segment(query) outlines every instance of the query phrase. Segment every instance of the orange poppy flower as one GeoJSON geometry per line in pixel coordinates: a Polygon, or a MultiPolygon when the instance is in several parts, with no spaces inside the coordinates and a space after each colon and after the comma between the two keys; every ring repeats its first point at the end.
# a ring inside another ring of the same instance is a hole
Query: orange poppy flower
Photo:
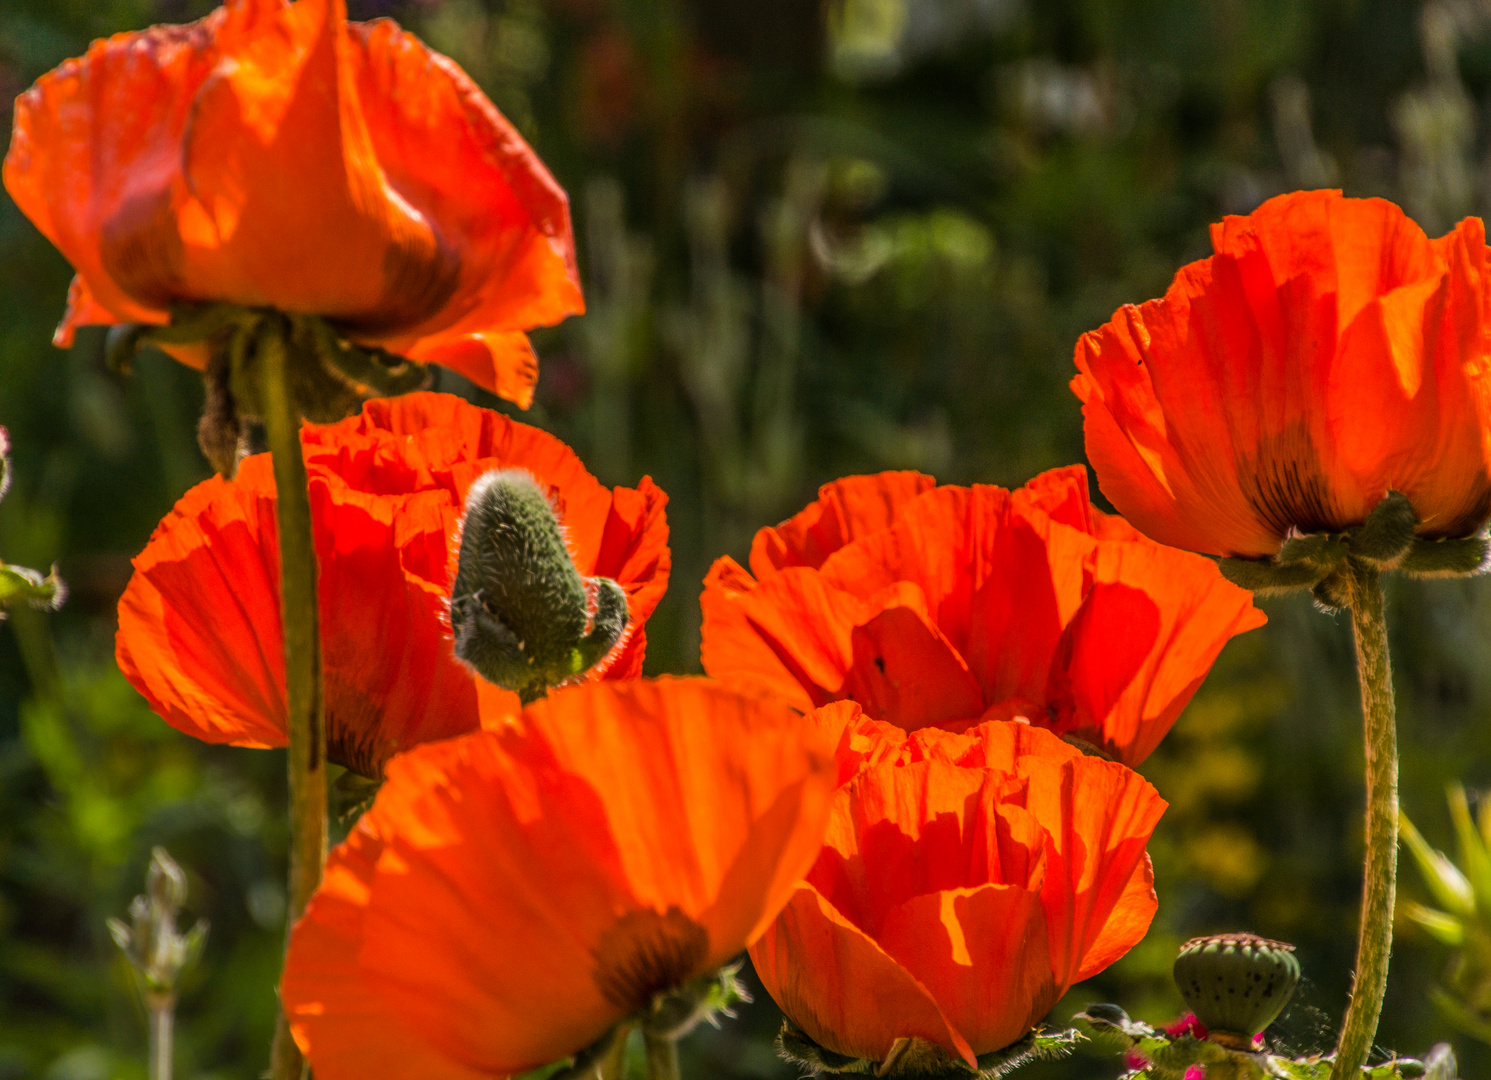
{"type": "Polygon", "coordinates": [[[1225,581],[1210,560],[1153,544],[1119,518],[1098,512],[1089,503],[1085,470],[1077,466],[1045,473],[1015,493],[993,487],[937,487],[930,477],[900,472],[844,479],[822,487],[818,501],[784,524],[756,534],[748,571],[728,557],[715,562],[705,582],[702,661],[709,674],[774,692],[803,711],[840,699],[854,699],[870,715],[909,730],[935,725],[957,730],[982,720],[1019,718],[1093,744],[1131,766],[1143,760],[1175,722],[1227,640],[1266,621],[1248,593],[1225,581]]]}
{"type": "Polygon", "coordinates": [[[1105,495],[1135,526],[1162,543],[1223,556],[1260,557],[1275,554],[1289,535],[1340,531],[1360,524],[1389,490],[1405,493],[1419,517],[1418,536],[1431,539],[1472,536],[1491,515],[1491,372],[1487,359],[1491,292],[1483,224],[1473,217],[1432,242],[1398,207],[1385,201],[1348,199],[1330,190],[1277,196],[1246,217],[1229,217],[1211,228],[1216,255],[1181,268],[1164,298],[1120,309],[1109,323],[1078,341],[1073,389],[1084,404],[1086,448],[1105,495]]]}
{"type": "MultiPolygon", "coordinates": [[[[703,679],[596,683],[557,691],[502,725],[488,721],[480,733],[418,748],[393,760],[374,806],[330,859],[325,880],[292,935],[281,993],[295,1039],[323,1080],[440,1080],[515,1075],[578,1052],[661,994],[717,969],[759,935],[792,893],[820,850],[832,787],[832,757],[826,741],[804,733],[799,717],[778,702],[740,696],[703,679]]],[[[505,702],[488,696],[483,700],[501,715],[505,702]]]]}
{"type": "MultiPolygon", "coordinates": [[[[420,393],[368,402],[360,415],[335,424],[302,428],[317,551],[329,758],[365,776],[378,777],[388,756],[415,744],[475,730],[478,726],[476,679],[453,655],[447,608],[455,534],[468,487],[491,469],[521,467],[548,490],[566,529],[571,552],[581,575],[610,577],[627,591],[629,635],[588,677],[629,678],[639,674],[645,648],[644,622],[665,592],[670,567],[664,494],[647,478],[635,490],[600,486],[565,444],[545,433],[445,394],[420,393]]],[[[287,739],[274,482],[268,454],[247,458],[233,481],[213,477],[190,490],[163,521],[139,558],[120,605],[116,655],[121,668],[158,714],[177,729],[206,741],[256,747],[284,746],[287,739]]]]}
{"type": "Polygon", "coordinates": [[[18,99],[3,183],[17,204],[78,271],[56,342],[68,344],[77,325],[115,322],[165,323],[174,304],[217,301],[325,316],[358,342],[453,368],[485,388],[526,406],[538,371],[524,332],[582,310],[567,198],[524,140],[459,68],[387,20],[348,24],[343,0],[231,0],[199,22],[116,35],[43,77],[18,99]]]}
{"type": "Polygon", "coordinates": [[[791,1021],[822,1048],[851,1057],[883,1062],[903,1039],[924,1039],[966,1063],[1015,1042],[1039,1022],[1070,985],[1098,973],[1129,950],[1146,932],[1157,906],[1146,843],[1166,805],[1149,784],[1123,765],[1085,756],[1048,732],[1021,724],[991,721],[958,735],[932,729],[912,733],[881,732],[880,747],[897,749],[887,760],[866,764],[834,798],[825,848],[780,915],[749,952],[762,983],[791,1021]]]}

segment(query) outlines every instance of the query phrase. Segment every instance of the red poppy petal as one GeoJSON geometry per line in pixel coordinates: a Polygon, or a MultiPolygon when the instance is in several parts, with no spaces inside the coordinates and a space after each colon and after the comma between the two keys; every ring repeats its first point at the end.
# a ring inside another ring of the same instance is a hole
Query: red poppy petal
{"type": "Polygon", "coordinates": [[[1040,822],[1018,805],[1000,805],[1009,776],[984,769],[958,767],[939,760],[914,761],[919,740],[914,734],[897,761],[863,769],[836,797],[823,850],[807,879],[848,919],[875,937],[886,914],[913,896],[992,882],[1038,887],[1044,835],[1040,822]]]}
{"type": "Polygon", "coordinates": [[[1063,991],[1086,973],[1096,945],[1102,941],[1105,953],[1125,951],[1140,939],[1149,919],[1130,893],[1135,869],[1146,859],[1145,846],[1166,805],[1150,785],[1127,767],[1090,757],[1076,757],[1057,764],[1037,758],[1023,758],[1018,767],[1028,781],[1023,804],[1046,828],[1050,836],[1042,894],[1054,974],[1063,991]]]}
{"type": "Polygon", "coordinates": [[[233,484],[215,476],[190,490],[160,524],[143,552],[134,561],[135,572],[120,602],[116,654],[121,670],[161,717],[177,729],[206,741],[260,747],[285,745],[284,663],[279,595],[278,546],[267,461],[249,459],[233,484]]]}
{"type": "Polygon", "coordinates": [[[669,498],[648,476],[643,478],[636,489],[614,488],[612,503],[590,574],[615,580],[627,590],[629,611],[634,622],[639,624],[650,616],[666,592],[671,569],[671,552],[668,545],[669,533],[665,510],[669,498]]]}
{"type": "Polygon", "coordinates": [[[1095,534],[1097,513],[1091,506],[1086,468],[1080,464],[1048,470],[1037,476],[1012,493],[1012,502],[1023,510],[1035,510],[1058,522],[1088,534],[1095,534]]]}
{"type": "Polygon", "coordinates": [[[800,884],[781,914],[749,952],[764,987],[787,1016],[812,1040],[837,1054],[882,1061],[898,1038],[920,1037],[942,1047],[972,1066],[976,1060],[965,1038],[953,1027],[927,989],[807,882],[800,884]]]}
{"type": "Polygon", "coordinates": [[[1151,860],[1147,853],[1134,869],[1127,884],[1104,921],[1101,930],[1088,946],[1074,980],[1079,982],[1098,974],[1127,953],[1147,932],[1158,906],[1151,860]]]}
{"type": "MultiPolygon", "coordinates": [[[[392,500],[348,499],[345,487],[328,484],[322,476],[312,476],[311,491],[319,565],[328,749],[334,760],[368,777],[379,777],[389,756],[415,745],[472,731],[478,727],[474,676],[456,659],[445,623],[446,588],[405,572],[395,529],[408,534],[416,528],[416,509],[408,506],[395,522],[392,500]]],[[[444,541],[443,517],[425,506],[425,532],[444,541]]]]}
{"type": "Polygon", "coordinates": [[[1353,200],[1325,190],[1279,196],[1245,218],[1229,218],[1212,229],[1218,255],[1182,269],[1164,300],[1125,310],[1078,346],[1076,391],[1084,400],[1089,453],[1107,494],[1134,524],[1160,541],[1218,554],[1271,555],[1289,531],[1336,531],[1358,524],[1388,489],[1404,491],[1420,510],[1423,535],[1466,535],[1491,515],[1491,464],[1483,433],[1484,389],[1479,387],[1484,365],[1467,370],[1462,357],[1483,355],[1486,333],[1484,228],[1472,219],[1440,241],[1431,241],[1395,206],[1381,200],[1353,200]]]}
{"type": "MultiPolygon", "coordinates": [[[[870,603],[831,585],[818,572],[804,567],[794,567],[770,576],[748,593],[739,594],[737,602],[752,629],[761,636],[783,666],[807,692],[815,707],[838,696],[853,662],[852,636],[854,627],[867,621],[875,611],[870,603]]],[[[723,642],[716,642],[712,652],[716,657],[723,642]]]]}
{"type": "Polygon", "coordinates": [[[1005,773],[1017,773],[1021,759],[1027,757],[1056,763],[1081,758],[1083,753],[1046,729],[1021,722],[995,721],[978,724],[959,736],[930,729],[916,733],[914,741],[925,741],[927,748],[922,752],[927,759],[941,759],[960,766],[991,769],[1005,773]]]}
{"type": "Polygon", "coordinates": [[[526,711],[520,723],[422,747],[394,759],[371,818],[386,842],[368,912],[362,963],[369,979],[432,1044],[459,1061],[497,1073],[516,1072],[572,1053],[665,986],[702,973],[729,959],[783,904],[820,845],[834,765],[826,747],[804,739],[800,719],[782,705],[735,695],[702,679],[596,684],[557,691],[526,711]]]}
{"type": "MultiPolygon", "coordinates": [[[[70,348],[74,342],[76,329],[81,326],[92,325],[114,325],[121,320],[95,299],[85,279],[80,275],[75,275],[70,283],[66,311],[54,334],[52,341],[55,347],[70,348]]],[[[205,359],[200,363],[189,366],[205,367],[205,359]]]]}
{"type": "Polygon", "coordinates": [[[1218,554],[1257,556],[1275,553],[1282,539],[1247,501],[1238,469],[1256,453],[1256,433],[1234,433],[1225,405],[1229,394],[1260,396],[1259,388],[1218,386],[1218,371],[1228,374],[1261,363],[1259,335],[1236,314],[1249,309],[1233,260],[1224,265],[1194,264],[1181,270],[1164,299],[1121,309],[1106,326],[1082,336],[1075,357],[1081,373],[1073,385],[1083,402],[1088,453],[1104,493],[1127,519],[1158,542],[1218,554]],[[1190,401],[1186,417],[1174,417],[1160,406],[1161,394],[1190,401]],[[1229,365],[1230,350],[1246,350],[1249,360],[1229,365]],[[1183,361],[1187,356],[1200,356],[1200,362],[1183,361]]]}
{"type": "Polygon", "coordinates": [[[385,19],[349,27],[350,61],[371,142],[394,188],[430,218],[437,232],[459,251],[460,281],[445,310],[415,333],[490,333],[550,325],[583,310],[567,197],[529,146],[461,69],[385,19]]]}
{"type": "Polygon", "coordinates": [[[977,676],[986,701],[995,702],[1012,697],[1043,702],[1053,656],[1063,628],[1063,606],[1052,569],[1068,561],[1080,569],[1092,544],[1070,531],[1059,531],[1053,538],[1059,546],[1054,551],[1028,520],[1016,518],[994,535],[990,575],[971,599],[966,652],[967,665],[977,676]]]}
{"type": "Polygon", "coordinates": [[[451,332],[428,335],[409,343],[389,342],[401,354],[419,362],[439,364],[456,372],[482,388],[525,409],[531,405],[538,376],[538,360],[527,334],[520,331],[495,331],[484,333],[451,332]]]}
{"type": "Polygon", "coordinates": [[[329,855],[322,883],[293,931],[280,991],[294,1039],[318,1075],[328,1080],[359,1080],[371,1074],[396,1080],[482,1080],[487,1074],[472,1070],[438,1053],[405,1025],[396,1011],[365,982],[357,959],[364,936],[364,917],[382,843],[365,827],[359,827],[329,855]]]}
{"type": "Polygon", "coordinates": [[[1049,681],[1044,697],[1056,714],[1057,731],[1085,735],[1101,744],[1106,721],[1154,650],[1161,623],[1159,609],[1145,592],[1124,583],[1096,583],[1070,623],[1066,627],[1054,650],[1049,681]]]}
{"type": "Polygon", "coordinates": [[[891,525],[900,507],[937,485],[935,479],[916,472],[885,472],[873,475],[846,477],[821,486],[818,500],[778,526],[760,530],[754,539],[748,564],[758,578],[765,579],[774,571],[793,566],[819,567],[828,556],[846,544],[891,525]]]}
{"type": "Polygon", "coordinates": [[[776,696],[786,703],[804,712],[815,708],[814,698],[798,677],[798,670],[764,638],[748,617],[744,601],[757,584],[734,559],[724,555],[713,564],[705,580],[700,600],[703,615],[701,653],[701,664],[709,675],[735,685],[749,686],[776,696]]]}
{"type": "Polygon", "coordinates": [[[305,0],[290,6],[261,5],[263,22],[234,35],[226,25],[215,41],[224,59],[193,91],[177,90],[179,108],[191,114],[179,141],[180,162],[154,202],[126,208],[110,220],[104,246],[106,262],[113,252],[118,274],[128,252],[150,251],[150,262],[128,262],[128,278],[122,282],[132,294],[165,299],[209,298],[340,318],[350,326],[399,326],[425,319],[445,306],[456,283],[460,253],[438,225],[396,190],[381,165],[359,102],[343,0],[305,0]]]}
{"type": "Polygon", "coordinates": [[[1048,960],[1040,893],[1013,885],[989,884],[914,896],[888,913],[876,936],[876,942],[924,985],[949,1021],[976,1053],[987,1053],[1015,1042],[1043,1018],[1060,996],[1048,960]]]}
{"type": "Polygon", "coordinates": [[[910,731],[944,721],[976,717],[983,711],[983,698],[978,684],[961,657],[942,634],[920,614],[908,607],[891,607],[852,631],[853,663],[841,690],[856,700],[870,716],[910,731]]]}
{"type": "Polygon", "coordinates": [[[1209,560],[1145,543],[1102,544],[1096,555],[1093,574],[1099,584],[1120,582],[1143,590],[1155,605],[1160,621],[1149,656],[1103,723],[1101,744],[1131,767],[1143,761],[1159,743],[1196,692],[1227,640],[1266,623],[1266,616],[1253,605],[1251,594],[1225,580],[1209,560]]]}

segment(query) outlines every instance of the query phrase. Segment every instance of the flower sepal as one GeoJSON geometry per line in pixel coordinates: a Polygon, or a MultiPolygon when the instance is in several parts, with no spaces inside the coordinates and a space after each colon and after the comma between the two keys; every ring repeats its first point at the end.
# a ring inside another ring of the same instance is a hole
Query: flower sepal
{"type": "Polygon", "coordinates": [[[426,366],[378,348],[358,345],[322,317],[223,303],[176,306],[167,325],[127,323],[110,328],[105,355],[111,369],[128,372],[139,346],[150,343],[169,351],[187,350],[204,360],[207,398],[198,435],[204,453],[220,474],[232,476],[240,453],[244,421],[259,417],[263,411],[260,372],[266,350],[284,350],[295,412],[314,423],[331,423],[352,415],[369,396],[394,396],[423,388],[430,377],[426,366]]]}
{"type": "Polygon", "coordinates": [[[1347,559],[1355,559],[1379,569],[1396,569],[1412,558],[1424,543],[1434,547],[1443,542],[1417,540],[1415,533],[1419,519],[1407,496],[1397,491],[1388,491],[1360,526],[1338,533],[1319,533],[1288,537],[1275,557],[1268,559],[1222,558],[1218,562],[1223,575],[1235,584],[1263,595],[1278,594],[1311,587],[1324,605],[1337,607],[1345,605],[1332,603],[1337,591],[1325,583],[1338,573],[1347,559]]]}
{"type": "Polygon", "coordinates": [[[1066,1057],[1084,1037],[1074,1029],[1033,1031],[1009,1046],[977,1056],[976,1069],[930,1041],[917,1037],[897,1039],[883,1060],[877,1061],[840,1054],[819,1045],[788,1020],[784,1022],[776,1043],[779,1055],[791,1063],[807,1070],[810,1075],[871,1075],[892,1080],[967,1080],[971,1077],[996,1080],[1029,1063],[1066,1057]]]}

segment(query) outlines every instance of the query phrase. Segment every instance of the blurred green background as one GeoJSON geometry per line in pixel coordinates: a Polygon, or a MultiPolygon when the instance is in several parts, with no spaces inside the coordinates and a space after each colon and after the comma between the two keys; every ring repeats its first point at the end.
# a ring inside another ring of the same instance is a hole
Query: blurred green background
{"type": "MultiPolygon", "coordinates": [[[[1021,483],[1039,469],[1082,459],[1079,407],[1067,389],[1074,339],[1123,304],[1161,294],[1178,265],[1207,253],[1206,224],[1285,190],[1326,185],[1397,199],[1433,234],[1491,206],[1491,4],[1483,0],[754,0],[348,0],[354,17],[392,15],[461,62],[536,146],[572,196],[590,313],[536,337],[543,360],[537,404],[522,418],[565,437],[605,482],[630,483],[649,472],[672,497],[673,589],[649,626],[649,671],[697,671],[700,578],[719,553],[743,555],[753,531],[798,509],[824,480],[854,472],[916,467],[949,482],[1021,483]]],[[[114,605],[155,522],[208,469],[193,441],[201,381],[160,355],[144,355],[130,378],[106,370],[98,332],[59,352],[48,344],[70,280],[66,263],[0,195],[0,418],[15,442],[16,487],[0,506],[0,558],[63,571],[73,597],[56,617],[20,612],[0,629],[0,1077],[96,1080],[144,1075],[144,1013],[103,926],[140,888],[151,845],[164,843],[191,873],[191,912],[212,920],[206,961],[189,979],[181,1002],[178,1065],[182,1077],[253,1078],[265,1067],[284,914],[283,755],[200,745],[157,721],[113,666],[114,605]]],[[[1267,603],[1270,626],[1230,645],[1203,691],[1145,770],[1172,806],[1152,845],[1162,906],[1149,938],[1104,977],[1074,990],[1056,1011],[1058,1020],[1090,1000],[1116,1000],[1146,1020],[1167,1021],[1181,1010],[1167,974],[1177,943],[1194,934],[1244,928],[1297,943],[1307,980],[1273,1034],[1298,1052],[1328,1047],[1346,996],[1359,890],[1361,762],[1348,624],[1301,601],[1267,603]]],[[[1389,588],[1404,755],[1404,805],[1434,844],[1449,846],[1444,782],[1491,785],[1491,581],[1392,584],[1389,588]]],[[[6,101],[96,35],[204,14],[197,0],[0,0],[0,99],[6,101]]],[[[1442,946],[1402,929],[1379,1043],[1412,1054],[1455,1034],[1426,998],[1449,959],[1442,946]]],[[[696,1076],[791,1077],[769,1046],[780,1018],[764,995],[735,1022],[696,1034],[684,1048],[696,1076]]],[[[1093,1056],[1030,1075],[1114,1077],[1118,1063],[1093,1056]]],[[[1455,1036],[1466,1077],[1491,1072],[1491,1048],[1455,1036]]],[[[445,371],[437,388],[482,397],[445,371]]],[[[1425,897],[1406,863],[1405,894],[1425,897]]]]}

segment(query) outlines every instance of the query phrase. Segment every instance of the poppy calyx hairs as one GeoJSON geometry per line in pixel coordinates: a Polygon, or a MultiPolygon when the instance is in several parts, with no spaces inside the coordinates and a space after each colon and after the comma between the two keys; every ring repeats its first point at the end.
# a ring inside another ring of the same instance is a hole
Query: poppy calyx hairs
{"type": "Polygon", "coordinates": [[[1360,525],[1339,533],[1322,533],[1286,538],[1275,557],[1262,559],[1227,557],[1218,560],[1222,574],[1235,584],[1263,595],[1284,593],[1308,587],[1323,606],[1339,609],[1349,606],[1342,572],[1348,560],[1376,570],[1398,570],[1416,577],[1468,576],[1486,571],[1491,542],[1480,536],[1432,540],[1416,536],[1418,518],[1407,496],[1395,491],[1387,493],[1360,525]]]}
{"type": "Polygon", "coordinates": [[[518,693],[525,703],[543,695],[549,687],[581,676],[619,644],[628,624],[626,593],[616,581],[604,577],[585,580],[575,568],[557,513],[530,473],[520,469],[491,470],[471,485],[461,529],[458,570],[453,586],[450,612],[456,655],[489,681],[518,693]],[[593,614],[587,586],[595,588],[593,614]]]}

